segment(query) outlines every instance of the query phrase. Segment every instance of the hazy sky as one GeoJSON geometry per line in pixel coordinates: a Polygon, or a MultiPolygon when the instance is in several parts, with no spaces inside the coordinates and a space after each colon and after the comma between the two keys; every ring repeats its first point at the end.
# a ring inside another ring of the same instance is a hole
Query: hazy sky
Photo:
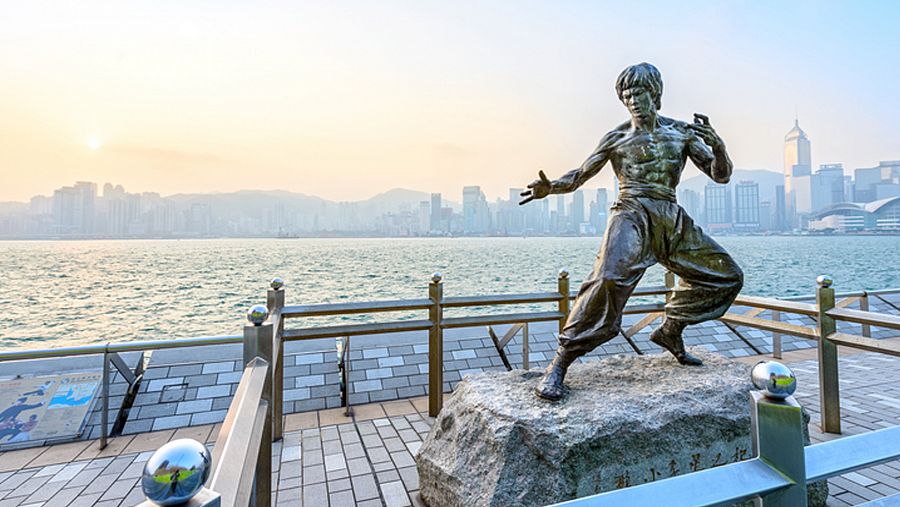
{"type": "MultiPolygon", "coordinates": [[[[553,178],[582,162],[606,131],[628,118],[613,89],[616,76],[627,65],[647,60],[660,68],[665,82],[662,114],[688,120],[694,111],[707,113],[727,144],[737,167],[782,171],[782,137],[792,126],[795,110],[812,141],[813,163],[844,163],[849,170],[900,157],[900,30],[900,2],[679,1],[675,2],[456,1],[280,2],[169,1],[51,2],[3,0],[0,9],[0,200],[24,200],[78,180],[121,183],[130,191],[207,192],[246,189],[285,189],[341,200],[357,200],[394,187],[441,192],[459,201],[463,185],[480,184],[490,200],[532,180],[540,167],[553,178]]],[[[610,183],[608,168],[587,187],[610,183]]]]}

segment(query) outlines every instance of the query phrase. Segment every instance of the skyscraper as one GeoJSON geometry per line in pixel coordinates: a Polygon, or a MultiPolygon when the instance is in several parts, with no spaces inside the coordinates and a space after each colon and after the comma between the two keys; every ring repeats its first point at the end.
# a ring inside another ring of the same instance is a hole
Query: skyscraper
{"type": "Polygon", "coordinates": [[[809,139],[806,134],[799,126],[799,122],[796,118],[794,126],[784,137],[784,158],[785,191],[788,222],[794,223],[794,214],[809,212],[811,207],[810,181],[809,177],[811,173],[811,147],[809,139]]]}
{"type": "Polygon", "coordinates": [[[441,217],[442,197],[440,193],[431,193],[430,220],[430,231],[437,231],[441,230],[441,217]]]}
{"type": "Polygon", "coordinates": [[[490,211],[485,197],[479,186],[467,186],[463,188],[463,230],[465,234],[486,234],[490,228],[490,211]]]}
{"type": "Polygon", "coordinates": [[[742,181],[735,186],[735,205],[734,228],[742,230],[755,230],[760,228],[760,218],[759,187],[758,183],[750,181],[742,181]]]}
{"type": "Polygon", "coordinates": [[[572,228],[577,236],[580,232],[581,225],[584,221],[584,191],[579,189],[574,192],[571,206],[572,212],[571,211],[572,228]]]}
{"type": "Polygon", "coordinates": [[[722,185],[711,182],[706,185],[704,193],[705,207],[705,214],[707,227],[711,230],[726,230],[731,228],[732,216],[732,203],[730,189],[728,185],[722,185]]]}

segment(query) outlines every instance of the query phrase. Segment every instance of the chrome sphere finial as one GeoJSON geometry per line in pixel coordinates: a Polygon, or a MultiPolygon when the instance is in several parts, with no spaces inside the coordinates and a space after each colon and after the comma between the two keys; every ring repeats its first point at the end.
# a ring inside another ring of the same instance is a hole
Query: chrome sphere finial
{"type": "Polygon", "coordinates": [[[431,279],[433,283],[440,283],[442,280],[442,275],[440,272],[436,272],[432,274],[432,278],[431,279]]]}
{"type": "Polygon", "coordinates": [[[276,277],[272,279],[270,283],[270,287],[275,290],[279,290],[283,288],[284,287],[284,283],[283,279],[279,277],[276,277]]]}
{"type": "Polygon", "coordinates": [[[566,278],[568,278],[569,274],[569,272],[565,269],[561,269],[558,273],[558,277],[561,279],[566,278]]]}
{"type": "Polygon", "coordinates": [[[264,305],[253,305],[249,310],[247,316],[248,321],[257,326],[261,325],[268,317],[269,313],[267,307],[264,305]]]}
{"type": "Polygon", "coordinates": [[[796,391],[797,383],[796,378],[792,371],[786,366],[776,361],[761,361],[754,366],[751,371],[751,379],[754,386],[762,391],[766,397],[781,400],[790,396],[796,391]]]}
{"type": "Polygon", "coordinates": [[[817,277],[816,281],[819,287],[826,288],[831,287],[833,283],[833,279],[827,275],[821,275],[817,277]]]}
{"type": "Polygon", "coordinates": [[[178,439],[165,444],[156,451],[145,464],[141,481],[142,489],[148,500],[162,506],[171,506],[185,503],[199,492],[208,478],[211,470],[211,456],[209,450],[202,444],[192,439],[178,439]]]}

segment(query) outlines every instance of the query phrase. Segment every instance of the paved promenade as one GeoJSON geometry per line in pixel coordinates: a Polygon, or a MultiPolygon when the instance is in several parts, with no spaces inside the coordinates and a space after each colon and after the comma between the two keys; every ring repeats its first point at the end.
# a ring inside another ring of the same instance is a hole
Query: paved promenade
{"type": "MultiPolygon", "coordinates": [[[[286,415],[284,441],[275,444],[273,461],[274,505],[311,506],[400,506],[421,505],[413,457],[429,430],[432,418],[427,417],[427,399],[423,397],[357,406],[353,420],[343,416],[340,408],[286,415]]],[[[107,448],[100,452],[97,441],[86,441],[0,453],[0,507],[27,506],[132,506],[143,500],[138,481],[144,463],[156,448],[171,439],[189,437],[212,444],[218,432],[218,425],[211,424],[114,437],[107,448]]],[[[840,357],[844,436],[900,424],[900,359],[876,354],[849,352],[840,357]]],[[[829,506],[852,505],[900,492],[900,460],[831,479],[829,506]]],[[[799,382],[798,399],[812,415],[811,436],[815,442],[839,437],[818,432],[818,393],[815,350],[786,353],[785,361],[796,371],[799,382]]],[[[760,359],[752,356],[741,359],[751,364],[760,359]]]]}

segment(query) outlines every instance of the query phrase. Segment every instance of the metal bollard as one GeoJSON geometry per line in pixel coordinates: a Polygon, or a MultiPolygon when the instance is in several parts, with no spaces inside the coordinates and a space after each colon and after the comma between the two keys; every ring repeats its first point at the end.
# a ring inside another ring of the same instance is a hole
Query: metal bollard
{"type": "MultiPolygon", "coordinates": [[[[271,371],[262,390],[261,402],[267,404],[265,423],[261,429],[262,435],[255,473],[255,486],[251,504],[258,507],[270,505],[272,488],[271,480],[272,456],[272,416],[273,412],[272,381],[271,371]]],[[[245,366],[255,358],[259,357],[267,362],[271,369],[273,350],[273,324],[264,322],[268,317],[268,310],[260,304],[251,308],[248,318],[252,324],[244,327],[243,338],[243,362],[245,366]]]]}

